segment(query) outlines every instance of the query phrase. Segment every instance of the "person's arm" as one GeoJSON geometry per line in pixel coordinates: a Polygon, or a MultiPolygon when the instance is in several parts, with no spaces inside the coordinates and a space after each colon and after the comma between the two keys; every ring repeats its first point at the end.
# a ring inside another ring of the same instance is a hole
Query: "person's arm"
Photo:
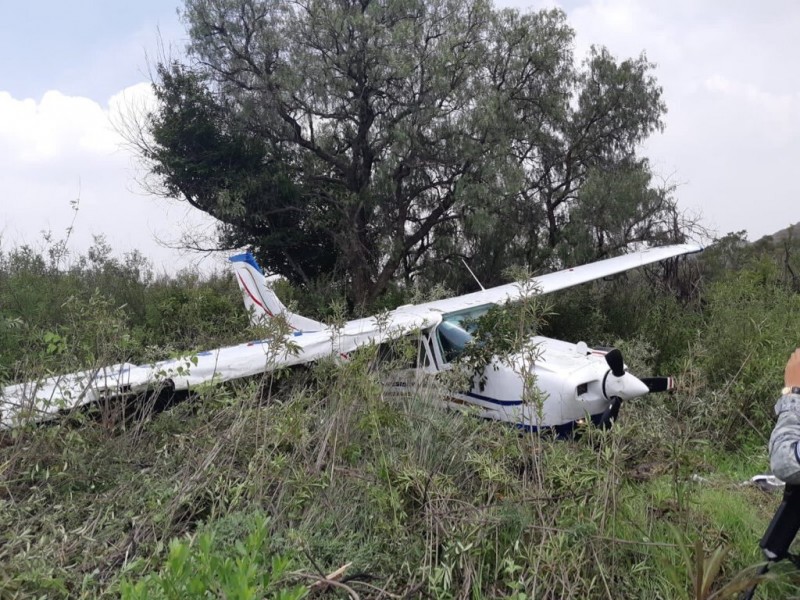
{"type": "MultiPolygon", "coordinates": [[[[800,418],[800,394],[788,392],[782,396],[775,405],[775,410],[778,418],[769,441],[770,463],[773,474],[780,479],[791,485],[800,484],[800,418]]],[[[800,388],[800,347],[790,357],[785,369],[784,383],[787,388],[800,388]]]]}

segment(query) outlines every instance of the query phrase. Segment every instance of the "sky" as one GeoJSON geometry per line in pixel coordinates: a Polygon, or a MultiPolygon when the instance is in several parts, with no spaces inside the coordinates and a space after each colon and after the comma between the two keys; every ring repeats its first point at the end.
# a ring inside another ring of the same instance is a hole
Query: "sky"
{"type": "MultiPolygon", "coordinates": [[[[113,125],[132,110],[141,110],[150,97],[149,67],[162,49],[179,51],[187,40],[176,0],[87,0],[20,2],[0,0],[0,121],[0,249],[25,243],[42,248],[44,231],[61,240],[75,219],[68,243],[74,253],[84,252],[95,235],[104,235],[118,254],[137,249],[151,260],[157,272],[173,273],[183,267],[208,271],[224,266],[224,257],[173,249],[187,230],[213,231],[213,220],[182,202],[148,195],[141,187],[142,166],[113,125]]],[[[641,148],[660,180],[674,186],[680,208],[716,234],[745,230],[751,241],[800,221],[800,181],[792,167],[800,162],[800,70],[795,67],[800,51],[800,3],[790,0],[705,0],[540,0],[496,0],[496,6],[534,9],[560,5],[576,33],[576,57],[583,57],[591,45],[604,45],[620,59],[645,53],[652,62],[668,108],[665,132],[652,136],[641,148]]]]}

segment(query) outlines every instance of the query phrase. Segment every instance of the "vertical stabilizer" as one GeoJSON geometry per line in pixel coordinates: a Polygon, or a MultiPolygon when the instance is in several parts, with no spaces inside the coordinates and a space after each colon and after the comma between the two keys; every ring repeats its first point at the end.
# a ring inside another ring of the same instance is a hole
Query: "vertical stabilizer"
{"type": "Polygon", "coordinates": [[[242,293],[245,307],[251,316],[251,323],[257,325],[278,314],[282,314],[292,328],[299,331],[306,332],[318,331],[327,327],[322,323],[290,312],[282,303],[274,292],[254,257],[248,252],[230,258],[238,284],[242,293]]]}

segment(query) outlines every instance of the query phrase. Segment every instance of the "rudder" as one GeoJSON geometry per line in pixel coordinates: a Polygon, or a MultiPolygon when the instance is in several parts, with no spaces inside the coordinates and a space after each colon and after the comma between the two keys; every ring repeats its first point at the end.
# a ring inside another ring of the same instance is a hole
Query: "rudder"
{"type": "Polygon", "coordinates": [[[318,331],[327,327],[322,323],[290,312],[279,299],[268,282],[253,255],[248,252],[234,256],[229,259],[233,264],[234,272],[243,297],[245,307],[251,316],[251,324],[256,325],[262,324],[264,320],[279,314],[283,314],[289,324],[293,329],[305,332],[318,331]]]}

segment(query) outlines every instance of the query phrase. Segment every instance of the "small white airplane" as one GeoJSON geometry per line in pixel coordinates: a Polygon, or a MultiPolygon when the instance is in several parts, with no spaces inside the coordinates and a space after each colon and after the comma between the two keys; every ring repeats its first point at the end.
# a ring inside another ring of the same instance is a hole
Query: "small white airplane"
{"type": "MultiPolygon", "coordinates": [[[[104,399],[139,395],[165,388],[176,391],[190,390],[201,384],[221,382],[265,373],[284,367],[311,363],[329,355],[347,358],[348,353],[367,345],[385,343],[412,334],[418,342],[418,359],[411,377],[397,379],[405,385],[429,381],[431,375],[448,370],[473,337],[463,325],[485,313],[489,308],[521,300],[527,295],[549,293],[674,257],[702,251],[702,246],[687,244],[648,249],[549,274],[456,297],[413,305],[403,305],[384,315],[353,320],[337,328],[290,312],[280,301],[251,254],[242,254],[231,258],[237,281],[254,325],[281,313],[293,331],[282,340],[260,340],[188,355],[148,365],[125,363],[5,387],[0,396],[0,429],[8,429],[25,422],[46,420],[60,413],[104,399]]],[[[577,425],[588,421],[607,427],[615,420],[622,402],[651,392],[672,389],[671,378],[640,379],[627,372],[620,351],[591,350],[583,341],[575,344],[539,336],[529,339],[526,350],[536,346],[536,354],[526,351],[504,358],[495,357],[484,371],[483,379],[476,375],[469,390],[442,394],[435,401],[449,407],[474,406],[478,416],[508,422],[525,429],[553,429],[559,434],[566,434],[577,425]],[[533,374],[539,401],[529,402],[525,387],[533,374]]]]}

